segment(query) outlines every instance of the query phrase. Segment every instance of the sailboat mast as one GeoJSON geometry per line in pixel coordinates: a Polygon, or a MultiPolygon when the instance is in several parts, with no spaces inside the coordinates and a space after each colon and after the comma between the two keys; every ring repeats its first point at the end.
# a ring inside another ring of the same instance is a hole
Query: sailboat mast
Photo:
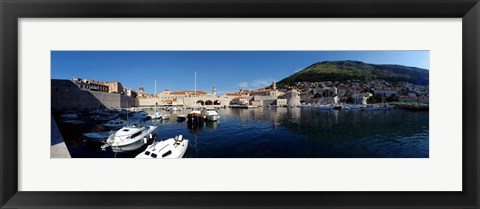
{"type": "Polygon", "coordinates": [[[194,81],[195,79],[194,86],[194,94],[196,98],[196,71],[195,74],[194,81]]]}
{"type": "Polygon", "coordinates": [[[155,99],[157,95],[156,92],[156,78],[154,81],[154,93],[155,91],[154,95],[155,94],[153,98],[154,98],[155,104],[155,109],[154,107],[155,111],[154,117],[157,117],[157,113],[156,115],[157,111],[156,107],[157,105],[157,100],[155,99]]]}

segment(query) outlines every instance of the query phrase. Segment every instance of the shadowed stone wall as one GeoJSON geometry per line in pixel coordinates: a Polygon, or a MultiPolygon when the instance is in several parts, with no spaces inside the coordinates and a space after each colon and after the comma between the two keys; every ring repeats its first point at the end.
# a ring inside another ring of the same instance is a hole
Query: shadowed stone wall
{"type": "Polygon", "coordinates": [[[89,91],[82,90],[71,81],[69,80],[61,80],[51,79],[51,107],[52,111],[62,111],[77,110],[79,111],[90,110],[103,107],[114,108],[124,108],[129,107],[138,106],[138,100],[134,98],[123,95],[112,93],[89,91]]]}

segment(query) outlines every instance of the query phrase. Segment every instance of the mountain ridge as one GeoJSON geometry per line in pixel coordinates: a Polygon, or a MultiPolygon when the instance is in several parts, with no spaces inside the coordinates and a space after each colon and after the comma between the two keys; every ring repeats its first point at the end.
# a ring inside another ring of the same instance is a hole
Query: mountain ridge
{"type": "Polygon", "coordinates": [[[305,82],[303,81],[311,82],[334,81],[358,80],[373,79],[382,79],[391,82],[408,82],[416,84],[428,84],[429,80],[429,71],[426,69],[395,64],[373,64],[352,60],[345,60],[341,61],[329,61],[317,62],[310,65],[302,70],[291,75],[279,81],[278,84],[285,84],[290,85],[297,82],[305,82]]]}

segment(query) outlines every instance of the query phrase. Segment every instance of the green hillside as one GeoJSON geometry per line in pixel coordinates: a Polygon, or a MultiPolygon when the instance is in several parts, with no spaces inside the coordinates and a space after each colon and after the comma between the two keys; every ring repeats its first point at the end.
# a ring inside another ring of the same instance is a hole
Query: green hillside
{"type": "Polygon", "coordinates": [[[300,71],[278,82],[278,84],[285,84],[290,85],[294,83],[306,81],[310,82],[331,81],[339,81],[352,80],[356,79],[360,80],[364,80],[368,78],[375,79],[383,79],[390,82],[403,81],[419,84],[428,84],[429,78],[429,70],[414,67],[410,67],[399,65],[382,65],[363,63],[364,62],[345,60],[347,61],[328,61],[315,63],[300,71]]]}

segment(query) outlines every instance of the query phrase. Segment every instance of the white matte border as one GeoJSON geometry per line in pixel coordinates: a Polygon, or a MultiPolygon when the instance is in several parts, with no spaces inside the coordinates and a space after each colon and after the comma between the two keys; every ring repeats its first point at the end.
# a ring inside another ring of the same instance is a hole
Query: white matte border
{"type": "Polygon", "coordinates": [[[462,19],[233,19],[35,19],[21,18],[19,24],[19,191],[26,191],[252,191],[462,191],[462,19]],[[121,159],[50,159],[50,102],[50,50],[430,50],[430,158],[422,159],[204,159],[149,160],[121,159]],[[172,181],[173,176],[181,180],[172,181]]]}

